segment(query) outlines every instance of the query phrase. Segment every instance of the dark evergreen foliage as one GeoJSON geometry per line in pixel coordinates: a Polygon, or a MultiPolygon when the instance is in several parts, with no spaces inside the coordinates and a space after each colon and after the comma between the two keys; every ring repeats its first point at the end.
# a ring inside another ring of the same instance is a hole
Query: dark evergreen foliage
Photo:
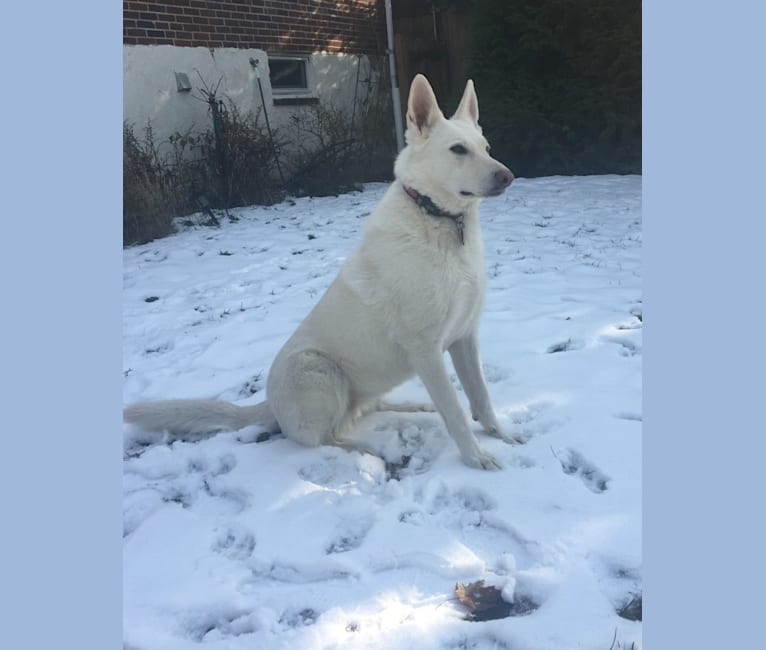
{"type": "Polygon", "coordinates": [[[483,0],[479,5],[479,12],[470,59],[471,70],[480,100],[480,115],[485,134],[492,144],[494,156],[506,163],[516,175],[528,177],[557,174],[641,173],[641,3],[636,0],[483,0]]]}

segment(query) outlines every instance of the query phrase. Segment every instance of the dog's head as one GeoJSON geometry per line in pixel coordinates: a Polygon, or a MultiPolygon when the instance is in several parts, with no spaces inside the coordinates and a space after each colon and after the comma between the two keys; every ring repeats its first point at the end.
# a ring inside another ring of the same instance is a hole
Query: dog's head
{"type": "Polygon", "coordinates": [[[468,80],[461,102],[451,119],[446,119],[438,106],[433,90],[425,77],[418,73],[411,84],[408,102],[406,140],[408,145],[400,152],[395,165],[395,174],[398,179],[446,207],[464,206],[481,198],[501,195],[515,178],[508,168],[490,156],[489,145],[478,123],[478,102],[472,81],[468,80]]]}

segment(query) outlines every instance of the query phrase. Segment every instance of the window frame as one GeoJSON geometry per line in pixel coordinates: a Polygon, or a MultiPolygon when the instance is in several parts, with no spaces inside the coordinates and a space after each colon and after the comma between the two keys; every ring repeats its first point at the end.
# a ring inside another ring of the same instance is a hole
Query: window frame
{"type": "Polygon", "coordinates": [[[269,80],[272,92],[275,97],[297,96],[303,97],[312,95],[309,56],[291,55],[283,55],[276,53],[268,55],[269,69],[269,80]],[[272,62],[281,61],[300,62],[302,65],[305,86],[275,86],[272,76],[272,62]]]}

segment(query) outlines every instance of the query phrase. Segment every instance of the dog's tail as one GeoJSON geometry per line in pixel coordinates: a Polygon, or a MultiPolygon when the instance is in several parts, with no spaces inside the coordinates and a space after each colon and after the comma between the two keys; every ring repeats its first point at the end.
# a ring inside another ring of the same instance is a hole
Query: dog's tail
{"type": "Polygon", "coordinates": [[[225,401],[181,399],[134,403],[123,410],[123,421],[136,425],[147,432],[166,432],[176,438],[193,438],[206,436],[225,431],[235,431],[249,425],[261,425],[270,432],[279,431],[279,426],[266,401],[252,406],[239,406],[225,401]]]}

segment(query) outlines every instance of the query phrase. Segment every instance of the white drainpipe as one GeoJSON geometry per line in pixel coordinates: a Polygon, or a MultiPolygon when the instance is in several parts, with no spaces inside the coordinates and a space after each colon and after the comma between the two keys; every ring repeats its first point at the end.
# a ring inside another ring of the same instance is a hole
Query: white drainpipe
{"type": "Polygon", "coordinates": [[[400,94],[397,80],[394,47],[394,42],[391,0],[385,0],[386,21],[387,27],[388,48],[392,93],[392,97],[394,120],[398,150],[401,151],[404,147],[404,140],[400,94]]]}

